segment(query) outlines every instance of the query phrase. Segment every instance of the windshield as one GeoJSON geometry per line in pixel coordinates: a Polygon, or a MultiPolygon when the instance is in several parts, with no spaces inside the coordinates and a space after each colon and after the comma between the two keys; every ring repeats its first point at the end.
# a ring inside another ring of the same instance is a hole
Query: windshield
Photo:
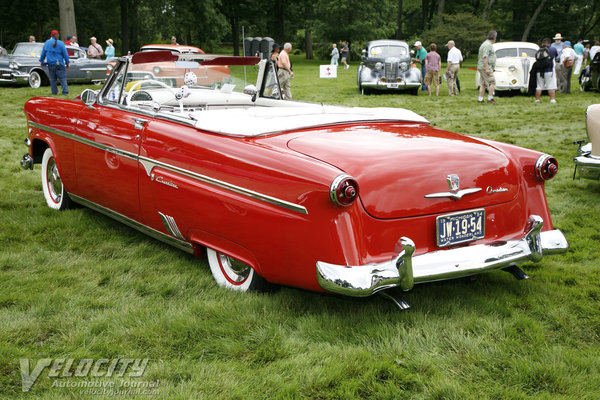
{"type": "Polygon", "coordinates": [[[537,50],[533,48],[528,48],[522,47],[518,48],[517,47],[513,48],[509,48],[501,49],[496,50],[496,58],[513,57],[534,57],[537,50]]]}
{"type": "Polygon", "coordinates": [[[407,56],[408,52],[407,48],[400,46],[375,46],[371,48],[369,55],[372,57],[380,58],[395,57],[399,58],[407,56]]]}
{"type": "MultiPolygon", "coordinates": [[[[257,81],[258,69],[257,65],[203,65],[198,61],[187,61],[165,61],[141,63],[128,63],[128,69],[123,61],[107,83],[102,95],[103,101],[156,108],[166,106],[176,106],[180,104],[180,100],[185,104],[189,104],[196,108],[201,107],[206,103],[207,96],[222,95],[223,99],[235,96],[251,94],[257,81]]],[[[277,98],[278,94],[276,83],[267,76],[264,97],[270,97],[277,98]]],[[[229,100],[223,100],[225,107],[229,100]]]]}
{"type": "Polygon", "coordinates": [[[43,43],[20,43],[16,45],[16,46],[12,54],[22,56],[31,56],[40,57],[43,46],[43,43]]]}

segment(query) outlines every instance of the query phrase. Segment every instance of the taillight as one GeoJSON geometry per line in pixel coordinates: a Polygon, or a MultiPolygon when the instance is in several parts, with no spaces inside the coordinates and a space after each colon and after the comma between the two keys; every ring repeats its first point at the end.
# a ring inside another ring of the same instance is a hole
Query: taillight
{"type": "Polygon", "coordinates": [[[358,185],[356,181],[351,176],[346,174],[343,174],[336,177],[333,181],[330,187],[330,197],[333,202],[337,205],[344,206],[348,206],[354,202],[358,196],[358,185]]]}
{"type": "Polygon", "coordinates": [[[558,164],[557,160],[553,157],[546,154],[542,154],[536,162],[535,169],[536,177],[540,180],[545,181],[553,178],[557,174],[558,168],[558,164]]]}

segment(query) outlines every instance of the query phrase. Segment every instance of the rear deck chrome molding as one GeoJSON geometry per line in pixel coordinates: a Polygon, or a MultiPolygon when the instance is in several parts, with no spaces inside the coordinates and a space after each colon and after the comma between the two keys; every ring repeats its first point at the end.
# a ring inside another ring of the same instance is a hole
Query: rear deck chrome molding
{"type": "Polygon", "coordinates": [[[75,202],[99,212],[112,218],[149,236],[191,254],[195,252],[192,244],[174,237],[169,236],[121,214],[110,209],[76,195],[69,193],[69,197],[75,202]]]}
{"type": "Polygon", "coordinates": [[[121,150],[89,140],[67,132],[38,123],[29,121],[29,125],[37,128],[90,146],[102,150],[134,160],[138,161],[144,168],[148,176],[151,176],[153,168],[158,166],[165,169],[191,178],[206,183],[261,201],[293,211],[302,214],[308,214],[307,209],[303,206],[280,199],[248,189],[241,187],[197,173],[172,165],[158,161],[126,151],[121,150]]]}
{"type": "Polygon", "coordinates": [[[520,239],[507,241],[500,244],[482,244],[447,250],[436,251],[412,257],[415,248],[413,241],[403,236],[399,242],[401,252],[390,261],[359,266],[336,265],[319,261],[316,265],[317,280],[321,287],[329,292],[358,297],[369,296],[382,290],[398,287],[404,290],[411,290],[415,284],[463,277],[512,266],[526,262],[538,262],[545,255],[557,254],[566,252],[569,246],[567,241],[561,231],[557,230],[541,232],[543,221],[541,217],[534,215],[529,217],[527,233],[520,239]]]}

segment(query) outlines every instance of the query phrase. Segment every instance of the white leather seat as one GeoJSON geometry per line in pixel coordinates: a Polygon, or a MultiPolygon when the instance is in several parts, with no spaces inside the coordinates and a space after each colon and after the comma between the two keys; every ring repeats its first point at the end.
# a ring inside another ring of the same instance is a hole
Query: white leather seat
{"type": "Polygon", "coordinates": [[[588,106],[586,114],[587,132],[592,146],[591,154],[596,157],[600,157],[600,104],[596,104],[588,106]]]}

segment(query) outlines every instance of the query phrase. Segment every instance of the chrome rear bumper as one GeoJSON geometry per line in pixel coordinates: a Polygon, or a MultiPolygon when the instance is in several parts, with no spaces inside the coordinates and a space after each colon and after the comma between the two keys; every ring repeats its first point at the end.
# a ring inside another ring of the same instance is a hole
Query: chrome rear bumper
{"type": "Polygon", "coordinates": [[[537,262],[545,255],[561,253],[568,249],[568,243],[561,231],[556,230],[541,232],[543,221],[541,217],[534,215],[529,217],[527,233],[520,239],[494,244],[482,244],[447,250],[441,250],[412,257],[416,247],[411,239],[402,236],[397,245],[398,255],[389,261],[358,266],[348,266],[317,262],[316,271],[319,285],[324,289],[331,292],[350,296],[363,297],[371,295],[379,291],[396,287],[406,290],[412,289],[415,283],[429,282],[457,278],[508,267],[529,261],[537,262]]]}
{"type": "MultiPolygon", "coordinates": [[[[583,178],[596,180],[600,179],[600,158],[591,155],[591,151],[587,151],[582,154],[574,158],[573,160],[575,164],[576,172],[578,171],[580,176],[583,178]]],[[[574,176],[575,179],[575,173],[574,176]]]]}

